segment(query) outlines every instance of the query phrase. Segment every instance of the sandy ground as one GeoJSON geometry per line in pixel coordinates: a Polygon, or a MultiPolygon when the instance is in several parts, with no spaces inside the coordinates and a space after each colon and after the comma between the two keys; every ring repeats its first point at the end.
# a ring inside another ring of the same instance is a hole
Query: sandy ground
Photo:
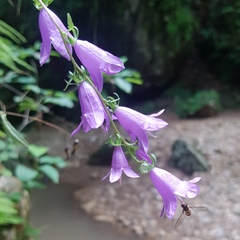
{"type": "MultiPolygon", "coordinates": [[[[240,240],[240,151],[239,147],[240,139],[240,112],[229,111],[212,118],[193,120],[180,120],[169,112],[164,113],[162,118],[170,125],[157,133],[157,139],[152,138],[150,142],[151,150],[158,158],[158,167],[166,169],[181,179],[188,180],[197,176],[203,177],[199,183],[200,193],[196,198],[186,200],[191,206],[200,205],[208,207],[208,212],[195,212],[189,217],[176,229],[174,225],[181,212],[180,204],[178,210],[173,220],[158,217],[162,206],[162,201],[157,191],[153,187],[148,175],[142,175],[140,179],[129,179],[124,176],[121,187],[119,183],[111,184],[106,180],[101,183],[101,179],[109,171],[109,167],[86,166],[90,153],[96,151],[106,140],[100,131],[93,131],[89,134],[79,133],[77,137],[80,141],[78,150],[74,159],[70,160],[72,165],[61,172],[61,183],[79,185],[79,190],[75,191],[75,196],[79,202],[79,206],[97,220],[107,222],[116,227],[128,231],[132,231],[145,239],[160,239],[171,240],[175,239],[190,240],[196,240],[200,239],[211,240],[219,239],[240,240]],[[212,168],[207,172],[196,172],[190,177],[177,170],[168,166],[167,162],[171,153],[171,146],[176,139],[182,139],[196,146],[206,157],[212,168]]],[[[29,138],[41,144],[51,146],[51,154],[64,154],[64,148],[66,144],[71,145],[68,138],[55,130],[46,130],[44,126],[38,135],[33,135],[29,138]],[[49,131],[53,132],[49,137],[49,131]]],[[[59,122],[63,127],[72,132],[75,126],[69,123],[59,122]]]]}

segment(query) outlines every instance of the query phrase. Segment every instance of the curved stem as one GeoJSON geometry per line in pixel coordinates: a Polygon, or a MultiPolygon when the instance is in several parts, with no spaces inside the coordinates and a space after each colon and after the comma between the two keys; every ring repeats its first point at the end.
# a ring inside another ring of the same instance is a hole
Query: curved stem
{"type": "Polygon", "coordinates": [[[48,122],[43,120],[36,117],[27,116],[22,114],[11,112],[4,112],[8,115],[19,117],[26,118],[28,118],[34,121],[36,121],[44,124],[48,126],[56,129],[60,131],[69,136],[70,136],[70,133],[54,124],[48,122]]]}

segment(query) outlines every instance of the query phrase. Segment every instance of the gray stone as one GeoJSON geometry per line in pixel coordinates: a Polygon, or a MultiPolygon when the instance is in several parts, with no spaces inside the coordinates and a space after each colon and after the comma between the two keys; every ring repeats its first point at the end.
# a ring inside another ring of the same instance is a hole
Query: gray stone
{"type": "Polygon", "coordinates": [[[181,170],[185,173],[189,175],[191,175],[196,171],[206,171],[210,168],[204,156],[192,146],[188,144],[183,140],[176,140],[172,146],[172,154],[168,163],[172,166],[181,170]]]}

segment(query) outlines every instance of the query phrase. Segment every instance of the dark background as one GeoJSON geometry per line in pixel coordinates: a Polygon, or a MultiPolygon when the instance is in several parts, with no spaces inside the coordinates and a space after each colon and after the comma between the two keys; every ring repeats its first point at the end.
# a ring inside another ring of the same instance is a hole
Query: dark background
{"type": "MultiPolygon", "coordinates": [[[[144,101],[158,97],[165,96],[171,92],[170,96],[180,93],[183,88],[193,92],[208,89],[214,89],[222,96],[233,96],[232,104],[226,106],[233,107],[239,106],[233,98],[239,98],[240,52],[240,0],[152,0],[147,1],[141,0],[132,1],[128,0],[98,0],[66,1],[56,0],[49,6],[66,24],[66,14],[70,13],[75,25],[80,29],[80,39],[89,41],[117,56],[126,56],[130,59],[125,66],[139,70],[145,83],[141,86],[134,86],[133,95],[123,95],[131,104],[137,96],[139,101],[144,101]]],[[[31,1],[15,1],[1,0],[0,18],[20,32],[28,39],[27,46],[41,40],[38,25],[38,12],[34,7],[31,1]]],[[[66,78],[71,66],[65,59],[56,58],[39,69],[40,83],[43,87],[61,90],[66,86],[62,78],[66,78]]]]}

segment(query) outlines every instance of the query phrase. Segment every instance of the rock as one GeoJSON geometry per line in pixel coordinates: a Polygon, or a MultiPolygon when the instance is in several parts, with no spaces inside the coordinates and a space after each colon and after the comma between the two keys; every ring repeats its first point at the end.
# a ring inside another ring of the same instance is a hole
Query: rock
{"type": "Polygon", "coordinates": [[[98,215],[94,216],[94,219],[97,221],[103,222],[107,222],[113,224],[115,223],[115,219],[111,216],[105,215],[101,214],[103,215],[98,215]]]}
{"type": "Polygon", "coordinates": [[[194,148],[194,147],[182,140],[176,140],[172,146],[172,154],[168,163],[172,166],[181,170],[185,173],[189,175],[191,175],[196,171],[206,171],[210,168],[204,156],[194,148]]]}

